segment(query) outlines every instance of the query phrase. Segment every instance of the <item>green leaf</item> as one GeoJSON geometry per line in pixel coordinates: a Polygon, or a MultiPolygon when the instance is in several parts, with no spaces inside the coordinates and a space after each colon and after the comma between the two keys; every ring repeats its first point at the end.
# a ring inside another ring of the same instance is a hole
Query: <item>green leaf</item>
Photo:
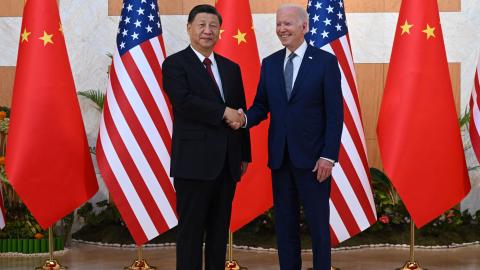
{"type": "Polygon", "coordinates": [[[94,102],[98,107],[99,110],[102,111],[104,103],[104,99],[105,95],[102,91],[98,90],[91,89],[89,90],[81,91],[77,92],[77,95],[86,97],[87,98],[94,102]]]}
{"type": "Polygon", "coordinates": [[[468,106],[465,110],[464,114],[460,117],[459,118],[459,124],[461,128],[465,125],[467,125],[469,123],[470,119],[470,112],[468,110],[468,106]]]}

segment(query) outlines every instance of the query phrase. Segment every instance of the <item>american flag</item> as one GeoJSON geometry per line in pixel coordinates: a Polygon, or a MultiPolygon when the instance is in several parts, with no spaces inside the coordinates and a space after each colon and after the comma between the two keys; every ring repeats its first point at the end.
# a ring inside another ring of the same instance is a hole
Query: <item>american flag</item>
{"type": "Polygon", "coordinates": [[[172,123],[171,107],[163,91],[161,66],[165,58],[165,51],[157,2],[153,0],[124,0],[122,9],[113,59],[97,145],[97,157],[100,171],[115,203],[136,243],[142,244],[177,225],[178,219],[175,211],[176,198],[172,180],[169,176],[170,166],[172,123]]]}
{"type": "Polygon", "coordinates": [[[307,42],[311,45],[322,49],[336,55],[340,66],[342,81],[342,90],[344,105],[344,119],[339,158],[339,162],[334,168],[332,174],[332,186],[330,202],[330,223],[332,244],[337,244],[368,228],[372,224],[376,222],[376,211],[370,181],[370,177],[365,140],[355,76],[353,61],[347,27],[343,0],[322,0],[320,1],[308,1],[307,8],[309,19],[310,30],[305,36],[307,42]]]}
{"type": "Polygon", "coordinates": [[[474,80],[474,87],[472,91],[470,103],[470,123],[469,132],[472,145],[473,149],[478,160],[480,161],[480,111],[479,107],[480,81],[480,58],[476,70],[474,80]]]}

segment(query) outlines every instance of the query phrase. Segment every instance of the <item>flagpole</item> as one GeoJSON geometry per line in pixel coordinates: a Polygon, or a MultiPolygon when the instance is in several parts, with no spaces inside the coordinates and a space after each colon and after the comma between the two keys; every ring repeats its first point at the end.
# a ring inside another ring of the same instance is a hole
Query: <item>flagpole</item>
{"type": "Polygon", "coordinates": [[[52,227],[49,227],[48,231],[49,237],[49,260],[48,258],[42,266],[34,268],[37,270],[66,270],[68,267],[61,266],[59,262],[53,257],[54,246],[53,231],[52,227]]]}
{"type": "Polygon", "coordinates": [[[149,265],[145,259],[143,259],[143,246],[141,245],[139,246],[137,246],[137,250],[138,258],[134,260],[131,266],[124,267],[124,270],[154,270],[157,268],[154,266],[149,265]]]}
{"type": "Polygon", "coordinates": [[[418,262],[415,261],[414,253],[415,239],[415,226],[413,220],[411,220],[410,231],[410,260],[406,262],[402,268],[398,268],[395,270],[428,270],[424,268],[422,268],[420,267],[418,263],[418,262]]]}
{"type": "Polygon", "coordinates": [[[229,232],[228,249],[228,258],[225,264],[225,270],[247,270],[249,269],[245,267],[241,267],[236,260],[233,259],[233,234],[230,230],[229,232]]]}

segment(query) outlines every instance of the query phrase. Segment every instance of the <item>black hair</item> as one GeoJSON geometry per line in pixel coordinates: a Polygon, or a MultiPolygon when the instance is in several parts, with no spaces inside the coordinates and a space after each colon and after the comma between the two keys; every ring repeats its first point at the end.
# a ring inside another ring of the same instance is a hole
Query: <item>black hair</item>
{"type": "Polygon", "coordinates": [[[192,23],[198,13],[204,13],[213,14],[217,16],[219,21],[220,25],[222,25],[222,18],[220,14],[215,7],[207,4],[201,4],[203,5],[198,5],[194,7],[193,7],[188,16],[188,23],[192,23]]]}

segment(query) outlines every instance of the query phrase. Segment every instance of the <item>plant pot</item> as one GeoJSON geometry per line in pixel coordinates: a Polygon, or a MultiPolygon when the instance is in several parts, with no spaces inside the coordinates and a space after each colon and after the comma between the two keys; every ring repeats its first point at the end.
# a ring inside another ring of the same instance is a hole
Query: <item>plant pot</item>
{"type": "MultiPolygon", "coordinates": [[[[0,253],[15,252],[27,254],[36,253],[45,253],[49,252],[48,247],[48,239],[0,239],[0,253]]],[[[64,239],[61,237],[55,237],[54,240],[54,250],[56,251],[64,249],[64,239]]]]}
{"type": "MultiPolygon", "coordinates": [[[[22,245],[20,246],[22,246],[21,253],[28,254],[29,252],[29,239],[22,239],[18,241],[21,241],[22,245]]],[[[19,251],[20,253],[20,250],[19,251]]]]}

